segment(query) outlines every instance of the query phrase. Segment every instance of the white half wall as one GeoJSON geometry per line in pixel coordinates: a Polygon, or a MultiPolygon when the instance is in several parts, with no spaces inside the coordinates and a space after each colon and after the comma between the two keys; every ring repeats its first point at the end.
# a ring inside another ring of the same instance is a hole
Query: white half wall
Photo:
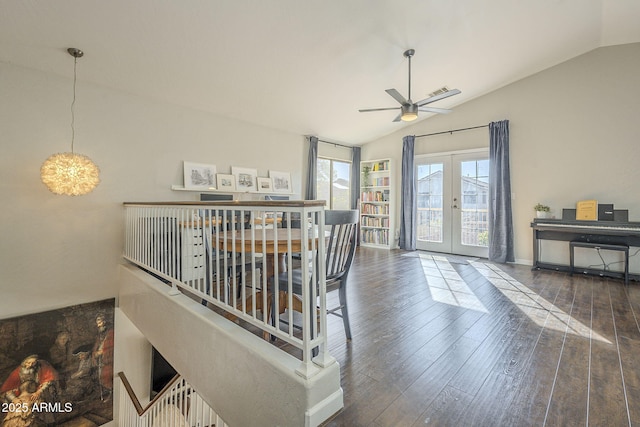
{"type": "Polygon", "coordinates": [[[120,309],[177,371],[181,373],[229,426],[286,426],[297,427],[318,425],[343,407],[343,396],[340,384],[340,369],[337,362],[323,368],[310,379],[305,379],[295,372],[300,366],[300,361],[185,295],[172,296],[168,294],[170,287],[132,265],[122,265],[120,269],[120,309]]]}

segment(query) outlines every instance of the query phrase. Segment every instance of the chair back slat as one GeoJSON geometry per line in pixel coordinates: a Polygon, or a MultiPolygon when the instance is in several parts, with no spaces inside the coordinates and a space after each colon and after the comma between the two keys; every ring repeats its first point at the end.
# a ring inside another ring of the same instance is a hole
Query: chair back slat
{"type": "Polygon", "coordinates": [[[327,242],[326,251],[326,277],[327,281],[332,281],[340,279],[349,268],[351,262],[355,251],[356,237],[356,227],[358,220],[358,211],[354,210],[329,210],[325,212],[325,224],[330,227],[330,234],[327,242]]]}

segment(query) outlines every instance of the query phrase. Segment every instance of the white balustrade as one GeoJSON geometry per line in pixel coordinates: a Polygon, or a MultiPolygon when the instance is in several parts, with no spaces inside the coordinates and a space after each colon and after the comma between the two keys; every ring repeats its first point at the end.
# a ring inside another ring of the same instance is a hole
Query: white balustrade
{"type": "Polygon", "coordinates": [[[118,425],[122,427],[203,427],[208,426],[227,427],[227,425],[190,385],[184,378],[178,376],[171,382],[147,405],[143,408],[128,382],[124,374],[120,372],[119,377],[120,391],[118,425]]]}
{"type": "Polygon", "coordinates": [[[325,263],[317,260],[325,260],[325,238],[324,215],[324,202],[311,201],[249,202],[125,203],[126,223],[124,258],[146,270],[171,285],[168,291],[188,294],[219,311],[226,317],[258,332],[264,339],[280,339],[301,350],[302,365],[297,372],[305,378],[312,376],[314,371],[332,360],[326,352],[326,306],[325,263]],[[292,282],[293,274],[301,274],[302,283],[310,283],[297,293],[293,293],[292,282]],[[312,363],[312,353],[318,354],[312,363]]]}

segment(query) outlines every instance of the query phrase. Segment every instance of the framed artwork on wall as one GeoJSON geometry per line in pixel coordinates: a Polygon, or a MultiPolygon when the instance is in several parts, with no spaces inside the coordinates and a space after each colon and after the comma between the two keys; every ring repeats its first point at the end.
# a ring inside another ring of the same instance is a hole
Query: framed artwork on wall
{"type": "Polygon", "coordinates": [[[184,174],[184,185],[185,189],[216,190],[216,165],[197,163],[185,161],[183,162],[184,174]]]}
{"type": "Polygon", "coordinates": [[[87,420],[100,420],[90,425],[103,425],[113,420],[114,352],[114,320],[115,298],[0,320],[0,339],[3,344],[0,353],[0,382],[3,388],[3,398],[5,393],[16,395],[12,399],[14,405],[4,406],[0,414],[0,422],[4,426],[35,426],[86,425],[87,420]],[[35,401],[31,390],[34,386],[41,392],[35,401]],[[31,410],[36,403],[49,409],[31,410]],[[25,366],[30,370],[30,374],[22,373],[25,366]],[[29,410],[25,412],[24,405],[28,405],[29,410]]]}
{"type": "Polygon", "coordinates": [[[244,192],[255,191],[257,190],[256,182],[257,174],[257,169],[238,167],[232,166],[232,174],[234,175],[236,184],[236,191],[244,192]]]}
{"type": "Polygon", "coordinates": [[[222,174],[218,173],[217,176],[217,184],[218,190],[227,191],[236,191],[236,181],[234,175],[230,174],[222,174]]]}
{"type": "Polygon", "coordinates": [[[269,175],[272,181],[273,191],[275,193],[292,193],[291,176],[289,172],[269,171],[269,175]]]}
{"type": "Polygon", "coordinates": [[[272,192],[272,182],[271,178],[265,177],[258,177],[257,179],[257,183],[258,191],[261,192],[272,192]]]}

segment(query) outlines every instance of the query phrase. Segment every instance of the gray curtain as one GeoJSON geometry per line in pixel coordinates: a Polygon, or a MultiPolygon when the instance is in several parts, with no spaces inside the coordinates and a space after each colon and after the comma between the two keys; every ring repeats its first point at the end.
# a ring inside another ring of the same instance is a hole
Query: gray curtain
{"type": "Polygon", "coordinates": [[[306,185],[305,200],[317,200],[317,168],[318,146],[318,138],[314,136],[308,136],[307,139],[309,143],[308,161],[306,185]]]}
{"type": "Polygon", "coordinates": [[[509,124],[508,120],[489,123],[490,137],[490,183],[489,187],[490,195],[490,200],[488,212],[489,218],[489,260],[499,262],[515,262],[512,217],[509,154],[509,124]]]}
{"type": "Polygon", "coordinates": [[[351,173],[350,206],[351,209],[358,209],[358,201],[360,194],[360,171],[361,151],[361,147],[352,147],[352,156],[351,173]]]}
{"type": "Polygon", "coordinates": [[[402,195],[401,199],[400,226],[400,231],[399,248],[407,250],[416,250],[416,222],[417,209],[416,192],[414,174],[414,148],[415,136],[404,136],[403,141],[402,168],[401,175],[401,187],[402,195]]]}

